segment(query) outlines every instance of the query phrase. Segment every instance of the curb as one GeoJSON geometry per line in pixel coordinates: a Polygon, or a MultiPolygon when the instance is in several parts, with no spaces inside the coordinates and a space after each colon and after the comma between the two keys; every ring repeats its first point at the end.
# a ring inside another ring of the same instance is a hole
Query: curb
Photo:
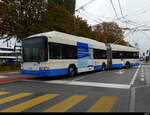
{"type": "Polygon", "coordinates": [[[0,84],[6,83],[13,82],[20,80],[31,78],[36,78],[38,76],[24,76],[22,77],[21,75],[20,77],[8,78],[4,78],[0,79],[0,84]]]}
{"type": "Polygon", "coordinates": [[[14,72],[18,73],[17,72],[19,73],[21,71],[17,70],[13,70],[15,71],[1,71],[0,74],[5,74],[14,72]]]}

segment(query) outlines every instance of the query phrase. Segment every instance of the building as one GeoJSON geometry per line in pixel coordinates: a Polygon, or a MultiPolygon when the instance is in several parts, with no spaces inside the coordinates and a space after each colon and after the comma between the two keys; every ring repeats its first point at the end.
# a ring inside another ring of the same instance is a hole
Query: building
{"type": "Polygon", "coordinates": [[[75,14],[76,0],[49,0],[47,1],[52,1],[56,3],[56,4],[63,5],[64,5],[69,12],[73,15],[75,14]]]}
{"type": "Polygon", "coordinates": [[[3,64],[14,64],[21,61],[22,57],[21,56],[21,48],[16,48],[16,50],[13,49],[15,48],[12,48],[8,47],[10,48],[6,47],[0,47],[0,65],[3,64]]]}

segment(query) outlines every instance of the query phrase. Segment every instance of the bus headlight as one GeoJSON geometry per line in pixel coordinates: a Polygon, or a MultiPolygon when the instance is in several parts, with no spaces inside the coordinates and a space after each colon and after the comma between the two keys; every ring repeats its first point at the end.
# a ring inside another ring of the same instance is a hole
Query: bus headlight
{"type": "Polygon", "coordinates": [[[49,70],[49,67],[40,67],[40,70],[49,70]]]}
{"type": "Polygon", "coordinates": [[[49,67],[45,67],[44,70],[49,70],[49,67]]]}

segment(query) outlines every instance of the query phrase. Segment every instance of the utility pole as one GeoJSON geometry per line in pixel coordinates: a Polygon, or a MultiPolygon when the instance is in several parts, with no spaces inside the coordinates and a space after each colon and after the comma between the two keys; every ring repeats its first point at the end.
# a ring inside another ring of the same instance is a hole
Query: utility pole
{"type": "MultiPolygon", "coordinates": [[[[75,10],[74,15],[74,35],[76,35],[76,28],[77,30],[76,23],[77,25],[76,20],[76,16],[75,15],[76,11],[77,11],[79,10],[75,10]]],[[[76,5],[76,0],[75,1],[75,7],[76,5]]]]}

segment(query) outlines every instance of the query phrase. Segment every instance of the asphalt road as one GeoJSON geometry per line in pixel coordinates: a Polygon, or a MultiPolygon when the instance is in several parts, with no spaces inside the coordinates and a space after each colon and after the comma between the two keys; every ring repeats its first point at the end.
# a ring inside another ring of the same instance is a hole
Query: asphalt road
{"type": "MultiPolygon", "coordinates": [[[[7,83],[0,84],[0,112],[145,112],[150,111],[150,101],[148,98],[150,94],[149,79],[150,81],[149,74],[149,68],[150,66],[146,65],[141,66],[128,69],[122,69],[98,72],[87,73],[81,74],[75,77],[61,76],[53,78],[40,77],[27,79],[21,79],[7,83]]],[[[18,73],[12,73],[0,75],[3,80],[4,78],[23,77],[18,73]]]]}

